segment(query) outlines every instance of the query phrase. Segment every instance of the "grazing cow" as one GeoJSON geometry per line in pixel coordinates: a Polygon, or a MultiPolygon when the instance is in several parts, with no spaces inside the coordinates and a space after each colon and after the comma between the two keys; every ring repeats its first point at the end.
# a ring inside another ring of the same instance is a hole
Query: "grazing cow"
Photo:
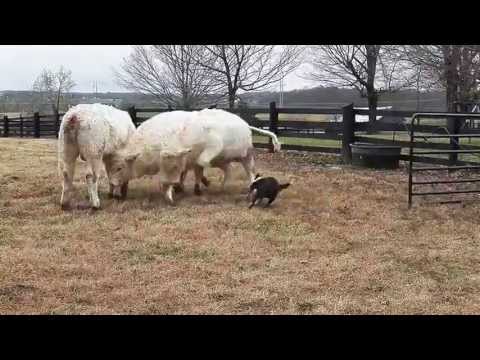
{"type": "MultiPolygon", "coordinates": [[[[209,187],[209,182],[203,174],[204,168],[208,166],[221,169],[224,173],[222,188],[225,188],[225,185],[230,175],[232,162],[241,162],[251,183],[254,178],[254,167],[253,148],[251,130],[271,137],[274,145],[274,151],[279,151],[281,146],[275,134],[269,131],[264,130],[251,126],[238,116],[226,111],[209,108],[198,112],[192,112],[192,119],[201,124],[215,128],[216,133],[211,145],[218,146],[213,151],[212,159],[209,165],[202,165],[194,161],[189,163],[188,167],[181,177],[181,183],[175,187],[175,191],[182,192],[184,188],[183,186],[188,170],[194,169],[195,175],[195,195],[201,195],[200,182],[209,187]]],[[[157,117],[155,121],[165,120],[166,121],[173,121],[172,118],[166,117],[157,117]]]]}
{"type": "Polygon", "coordinates": [[[269,206],[276,198],[279,192],[289,187],[290,183],[281,184],[273,177],[262,177],[258,173],[254,181],[250,186],[248,197],[251,202],[249,209],[253,207],[258,200],[260,200],[259,203],[266,197],[269,201],[265,206],[269,206]]]}
{"type": "Polygon", "coordinates": [[[173,205],[173,186],[181,183],[181,176],[187,165],[187,154],[191,153],[192,149],[184,145],[178,138],[178,128],[174,125],[182,121],[166,122],[157,122],[153,120],[158,116],[168,114],[176,116],[177,119],[187,119],[191,113],[183,111],[174,111],[155,116],[142,123],[137,129],[135,134],[131,139],[126,147],[113,156],[111,159],[113,171],[111,180],[113,185],[117,186],[131,179],[139,178],[145,175],[158,175],[160,190],[165,193],[166,199],[173,205]],[[164,124],[159,129],[158,124],[164,124]]]}
{"type": "MultiPolygon", "coordinates": [[[[69,209],[73,190],[73,181],[76,161],[78,157],[87,162],[88,168],[86,179],[90,203],[93,209],[100,209],[100,203],[98,192],[98,181],[100,177],[102,166],[104,165],[109,178],[112,172],[111,159],[115,152],[124,147],[135,132],[135,127],[128,113],[107,105],[97,104],[80,104],[69,109],[62,119],[58,135],[58,152],[59,168],[63,177],[63,187],[61,199],[62,209],[69,209]]],[[[110,195],[126,196],[128,185],[128,180],[123,182],[116,187],[110,182],[110,195]]]]}
{"type": "Polygon", "coordinates": [[[174,185],[183,183],[186,173],[190,168],[195,170],[195,186],[196,194],[200,192],[199,185],[202,180],[203,167],[218,167],[225,171],[224,184],[229,177],[229,163],[234,162],[241,162],[251,182],[254,180],[254,151],[251,130],[255,130],[264,134],[272,136],[276,151],[280,149],[280,145],[275,135],[267,131],[251,127],[239,117],[226,111],[213,109],[205,109],[201,111],[188,112],[184,111],[176,111],[159,114],[149,119],[140,125],[128,146],[114,157],[114,169],[119,169],[113,175],[112,184],[119,184],[130,179],[147,174],[159,174],[162,188],[167,187],[166,195],[168,200],[173,204],[172,191],[174,185]],[[161,153],[165,151],[169,153],[169,169],[163,166],[164,159],[161,153]]]}

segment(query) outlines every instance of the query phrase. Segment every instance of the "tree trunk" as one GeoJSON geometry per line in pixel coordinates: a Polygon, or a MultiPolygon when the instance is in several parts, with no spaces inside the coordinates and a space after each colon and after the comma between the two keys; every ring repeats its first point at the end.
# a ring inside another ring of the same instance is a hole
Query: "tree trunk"
{"type": "Polygon", "coordinates": [[[61,97],[61,86],[59,86],[59,89],[57,93],[56,102],[56,109],[54,109],[54,113],[59,112],[60,101],[61,97]]]}
{"type": "Polygon", "coordinates": [[[234,109],[235,105],[235,93],[229,93],[228,99],[229,105],[229,109],[232,110],[234,109]]]}
{"type": "Polygon", "coordinates": [[[458,95],[459,89],[458,72],[457,68],[459,64],[459,55],[460,55],[458,47],[454,45],[453,46],[447,45],[443,47],[443,52],[445,67],[445,74],[444,72],[446,87],[446,98],[447,112],[456,112],[456,102],[459,100],[458,95]]]}
{"type": "Polygon", "coordinates": [[[189,111],[191,107],[190,104],[189,99],[185,96],[183,96],[182,103],[182,105],[183,109],[189,111]]]}
{"type": "Polygon", "coordinates": [[[369,124],[372,126],[376,121],[376,115],[378,99],[378,94],[374,91],[370,92],[369,91],[368,98],[369,118],[369,124]]]}
{"type": "MultiPolygon", "coordinates": [[[[459,47],[452,45],[445,45],[443,48],[443,52],[445,68],[446,97],[447,112],[456,113],[459,90],[459,78],[458,69],[460,57],[459,47]]],[[[454,134],[458,132],[459,126],[458,120],[454,118],[447,118],[447,129],[450,134],[454,134]]],[[[450,150],[459,150],[458,138],[451,137],[450,140],[450,150]]],[[[449,165],[453,166],[457,164],[458,154],[452,152],[449,156],[449,165]]]]}

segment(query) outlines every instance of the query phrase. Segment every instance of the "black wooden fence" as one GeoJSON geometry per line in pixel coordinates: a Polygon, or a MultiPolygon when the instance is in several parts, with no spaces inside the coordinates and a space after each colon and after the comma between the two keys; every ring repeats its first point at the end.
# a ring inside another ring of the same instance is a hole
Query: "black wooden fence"
{"type": "MultiPolygon", "coordinates": [[[[277,108],[275,102],[272,102],[269,108],[259,108],[235,109],[230,111],[238,115],[252,126],[270,130],[279,136],[302,139],[324,139],[335,140],[340,143],[342,131],[342,122],[331,122],[287,120],[279,120],[279,114],[302,114],[309,115],[313,114],[328,115],[342,115],[342,108],[277,108]],[[268,117],[268,120],[263,120],[258,117],[263,114],[268,117]]],[[[142,122],[159,113],[171,111],[171,109],[161,108],[141,108],[131,107],[128,111],[135,125],[139,126],[142,122]]],[[[341,147],[300,145],[288,144],[282,144],[282,149],[289,150],[309,151],[327,153],[341,153],[341,147]]],[[[271,142],[268,144],[254,142],[254,146],[262,148],[271,148],[271,142]]],[[[191,109],[194,110],[202,110],[200,109],[191,109]]]]}
{"type": "MultiPolygon", "coordinates": [[[[354,142],[366,142],[378,144],[401,146],[405,151],[401,156],[401,160],[410,160],[406,152],[411,143],[406,139],[402,140],[394,139],[402,134],[407,136],[409,129],[409,120],[415,112],[411,111],[377,110],[375,115],[381,118],[373,124],[357,121],[359,116],[369,117],[369,110],[356,108],[351,104],[336,108],[278,108],[273,101],[268,109],[260,108],[236,109],[232,111],[240,116],[252,126],[268,129],[282,138],[282,149],[328,153],[341,154],[345,163],[351,163],[352,157],[350,144],[354,142]],[[336,115],[341,121],[279,120],[279,114],[296,114],[308,116],[313,114],[326,115],[336,115]],[[289,139],[304,139],[320,140],[316,143],[321,144],[323,140],[333,140],[339,143],[338,147],[319,145],[289,144],[289,139]],[[262,120],[258,117],[262,114],[268,114],[268,120],[262,120]],[[381,132],[384,136],[378,137],[372,136],[381,132]]],[[[134,122],[137,126],[154,114],[169,111],[171,109],[159,108],[140,108],[130,107],[129,112],[134,122]]],[[[451,149],[453,145],[448,143],[416,142],[415,147],[427,149],[451,149]]],[[[444,128],[429,124],[416,127],[417,131],[432,134],[445,134],[448,130],[444,128]]],[[[436,157],[423,157],[415,157],[415,161],[436,164],[451,164],[451,159],[436,157]]],[[[271,148],[271,141],[269,144],[261,143],[255,143],[255,147],[271,148]]],[[[480,149],[480,147],[472,145],[461,145],[466,149],[480,149]]],[[[461,132],[479,133],[477,129],[468,129],[461,132]]],[[[473,163],[468,161],[458,161],[457,163],[473,163]]]]}
{"type": "MultiPolygon", "coordinates": [[[[408,111],[376,110],[376,116],[383,117],[372,124],[365,122],[357,122],[358,116],[368,116],[369,110],[356,108],[351,104],[335,108],[278,108],[273,101],[268,108],[258,108],[236,109],[232,111],[240,116],[252,126],[267,129],[277,134],[281,139],[282,149],[328,153],[341,154],[346,163],[350,163],[352,158],[350,144],[356,141],[399,146],[408,150],[410,141],[394,139],[395,135],[406,134],[409,129],[409,123],[404,121],[412,116],[414,112],[408,111]],[[336,115],[341,121],[306,121],[305,117],[312,114],[327,115],[336,115]],[[282,114],[297,114],[303,120],[279,119],[282,114]],[[338,147],[322,145],[322,140],[331,140],[338,141],[338,147]],[[385,136],[377,137],[371,135],[379,132],[392,134],[392,141],[385,136]],[[313,144],[292,144],[290,140],[294,140],[298,143],[313,140],[313,144]]],[[[4,137],[57,137],[62,114],[44,115],[35,112],[32,116],[11,118],[4,117],[0,125],[0,135],[4,137]]],[[[128,111],[136,127],[155,114],[173,110],[168,108],[142,108],[130,107],[128,111]]],[[[438,150],[451,149],[454,145],[447,143],[416,142],[415,147],[438,150]]],[[[444,134],[450,130],[429,124],[416,126],[416,131],[431,134],[444,134]]],[[[438,157],[417,157],[415,161],[427,163],[444,164],[449,164],[451,160],[438,157]]],[[[462,133],[480,134],[480,129],[463,129],[462,133]]],[[[255,147],[271,148],[271,143],[255,143],[255,147]]],[[[470,144],[461,146],[467,149],[480,149],[479,145],[470,144]]],[[[409,160],[408,154],[402,154],[401,160],[409,160]]]]}
{"type": "Polygon", "coordinates": [[[57,137],[60,124],[60,119],[63,114],[41,115],[36,111],[33,115],[27,116],[9,117],[5,115],[1,122],[0,128],[1,130],[0,134],[4,137],[31,137],[35,138],[46,137],[57,137]]]}

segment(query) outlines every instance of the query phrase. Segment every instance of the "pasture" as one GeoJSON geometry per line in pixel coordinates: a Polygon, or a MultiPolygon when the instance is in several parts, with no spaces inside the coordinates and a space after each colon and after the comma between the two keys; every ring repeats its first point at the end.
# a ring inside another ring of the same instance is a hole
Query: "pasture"
{"type": "MultiPolygon", "coordinates": [[[[55,139],[0,139],[0,314],[478,314],[480,310],[480,236],[478,230],[480,215],[479,205],[426,205],[407,210],[407,177],[404,169],[393,171],[370,171],[337,165],[335,156],[305,155],[283,152],[272,154],[257,150],[257,171],[292,183],[267,210],[256,207],[248,211],[245,195],[246,176],[238,164],[225,193],[220,190],[220,171],[214,169],[206,172],[213,185],[200,197],[194,196],[191,173],[187,181],[187,194],[179,196],[177,206],[170,206],[156,193],[157,185],[152,178],[132,180],[127,200],[123,202],[106,199],[107,185],[104,179],[100,187],[103,210],[95,212],[80,209],[62,212],[59,205],[61,186],[57,168],[55,139]]],[[[86,193],[84,163],[78,162],[75,180],[78,202],[85,201],[86,193]]]]}

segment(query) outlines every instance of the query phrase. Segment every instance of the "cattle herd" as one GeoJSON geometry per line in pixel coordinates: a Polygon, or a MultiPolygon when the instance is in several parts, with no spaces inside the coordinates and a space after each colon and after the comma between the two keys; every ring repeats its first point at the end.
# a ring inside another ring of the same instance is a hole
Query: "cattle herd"
{"type": "Polygon", "coordinates": [[[62,209],[70,209],[74,190],[73,183],[76,161],[78,157],[87,163],[86,181],[88,190],[90,205],[93,209],[99,209],[98,183],[102,168],[105,168],[110,187],[109,196],[119,199],[125,199],[127,195],[129,180],[148,175],[157,175],[160,190],[170,204],[174,204],[173,193],[184,191],[184,182],[187,172],[193,169],[195,177],[195,194],[201,195],[200,185],[208,186],[209,182],[204,175],[204,169],[210,167],[220,168],[224,173],[223,187],[229,178],[233,161],[241,163],[249,179],[253,203],[263,194],[270,195],[286,187],[274,181],[263,181],[262,188],[257,187],[262,177],[256,177],[252,131],[268,136],[272,139],[274,151],[280,151],[280,144],[276,136],[272,132],[253,127],[236,115],[220,109],[206,109],[199,111],[173,111],[155,115],[136,128],[127,112],[103,104],[81,104],[69,109],[62,119],[59,131],[58,151],[59,169],[63,178],[61,201],[62,209]]]}

